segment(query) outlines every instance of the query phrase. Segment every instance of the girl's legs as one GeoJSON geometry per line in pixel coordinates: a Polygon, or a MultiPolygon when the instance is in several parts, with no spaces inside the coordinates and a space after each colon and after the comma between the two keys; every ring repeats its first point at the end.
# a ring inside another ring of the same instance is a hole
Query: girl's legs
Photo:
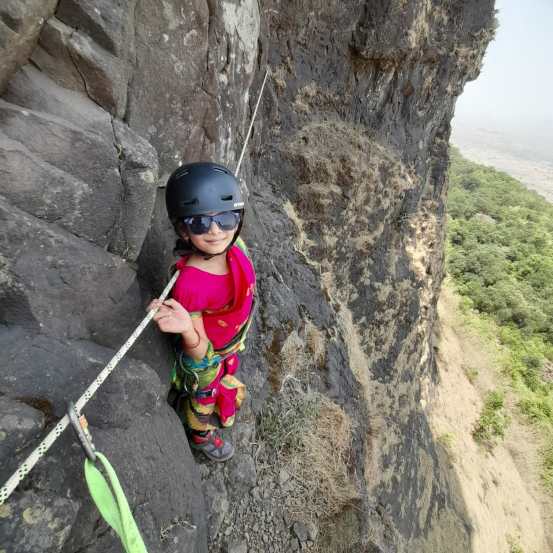
{"type": "Polygon", "coordinates": [[[185,424],[190,440],[191,447],[202,452],[210,459],[219,462],[225,461],[231,458],[234,453],[234,448],[230,442],[224,440],[216,433],[215,428],[222,426],[218,403],[221,387],[221,380],[225,377],[226,367],[224,361],[220,367],[215,378],[207,385],[196,391],[193,395],[189,397],[185,407],[185,424]]]}
{"type": "Polygon", "coordinates": [[[234,423],[236,411],[240,406],[245,396],[245,386],[234,375],[239,365],[239,358],[235,353],[222,362],[216,376],[212,381],[187,398],[184,411],[185,424],[192,448],[203,451],[210,459],[217,461],[224,461],[233,456],[234,448],[231,443],[220,438],[214,430],[219,427],[230,427],[234,423]]]}

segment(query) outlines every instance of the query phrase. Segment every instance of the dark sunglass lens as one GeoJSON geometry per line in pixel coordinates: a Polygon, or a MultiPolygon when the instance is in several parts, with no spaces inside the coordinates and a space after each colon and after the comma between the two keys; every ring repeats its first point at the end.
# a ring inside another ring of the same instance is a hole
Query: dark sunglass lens
{"type": "Polygon", "coordinates": [[[240,217],[237,213],[233,212],[224,212],[212,217],[221,229],[226,231],[231,230],[236,227],[239,221],[239,217],[240,217]]]}
{"type": "Polygon", "coordinates": [[[198,235],[208,233],[213,221],[219,226],[219,228],[226,231],[234,229],[238,224],[240,220],[240,214],[235,212],[224,212],[213,216],[205,215],[198,215],[184,218],[183,221],[191,232],[198,235]]]}
{"type": "Polygon", "coordinates": [[[186,219],[185,222],[188,226],[190,230],[193,234],[202,234],[207,233],[210,227],[211,221],[211,217],[205,216],[200,215],[198,216],[194,216],[186,219]]]}

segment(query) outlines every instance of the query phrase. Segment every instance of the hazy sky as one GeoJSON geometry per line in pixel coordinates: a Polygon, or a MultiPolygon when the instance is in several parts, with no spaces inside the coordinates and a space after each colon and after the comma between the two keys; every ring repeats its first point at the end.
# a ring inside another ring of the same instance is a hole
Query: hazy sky
{"type": "Polygon", "coordinates": [[[495,39],[488,47],[480,76],[474,81],[468,83],[457,103],[454,125],[480,125],[496,130],[519,130],[525,134],[539,135],[551,140],[553,150],[553,0],[496,0],[497,17],[500,25],[495,39]]]}

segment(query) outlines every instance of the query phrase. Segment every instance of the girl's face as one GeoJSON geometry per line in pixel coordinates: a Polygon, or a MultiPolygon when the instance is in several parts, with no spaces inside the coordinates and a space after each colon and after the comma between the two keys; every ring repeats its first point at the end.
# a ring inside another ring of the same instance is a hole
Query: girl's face
{"type": "MultiPolygon", "coordinates": [[[[208,254],[215,255],[224,253],[234,237],[238,224],[231,230],[224,230],[214,221],[212,221],[208,231],[202,234],[196,234],[192,232],[187,225],[183,225],[182,230],[183,237],[188,238],[195,247],[208,254]]],[[[208,215],[214,215],[217,213],[211,213],[208,215]]]]}

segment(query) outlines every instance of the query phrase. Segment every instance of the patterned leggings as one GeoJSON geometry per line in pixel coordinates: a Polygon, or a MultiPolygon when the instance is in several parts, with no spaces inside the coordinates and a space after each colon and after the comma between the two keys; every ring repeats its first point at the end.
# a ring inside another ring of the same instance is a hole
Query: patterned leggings
{"type": "Polygon", "coordinates": [[[183,413],[186,426],[193,431],[200,432],[210,431],[216,428],[229,427],[233,425],[236,413],[245,398],[246,392],[245,385],[234,376],[239,366],[239,359],[237,354],[233,354],[221,362],[215,378],[207,385],[200,388],[191,394],[183,404],[183,413]]]}

